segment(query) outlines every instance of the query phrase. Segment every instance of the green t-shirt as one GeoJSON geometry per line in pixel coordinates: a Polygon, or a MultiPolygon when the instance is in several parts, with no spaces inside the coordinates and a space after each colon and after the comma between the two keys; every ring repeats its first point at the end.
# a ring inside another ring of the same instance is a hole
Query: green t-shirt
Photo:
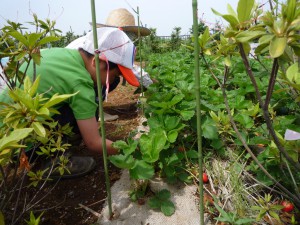
{"type": "MultiPolygon", "coordinates": [[[[61,94],[71,94],[78,91],[80,92],[68,99],[64,104],[68,104],[72,110],[76,119],[78,120],[91,118],[95,116],[97,105],[95,101],[95,97],[94,84],[90,74],[86,69],[82,58],[78,50],[63,48],[53,48],[49,49],[41,50],[41,61],[40,65],[36,65],[36,74],[40,76],[40,83],[38,89],[38,94],[44,93],[44,97],[49,98],[56,93],[61,94]]],[[[33,66],[31,62],[26,74],[32,78],[33,74],[33,66]]],[[[0,102],[2,101],[7,102],[5,91],[3,91],[0,96],[0,102]]],[[[22,65],[21,70],[24,71],[26,65],[22,65]]],[[[61,103],[58,108],[62,106],[61,103]]]]}

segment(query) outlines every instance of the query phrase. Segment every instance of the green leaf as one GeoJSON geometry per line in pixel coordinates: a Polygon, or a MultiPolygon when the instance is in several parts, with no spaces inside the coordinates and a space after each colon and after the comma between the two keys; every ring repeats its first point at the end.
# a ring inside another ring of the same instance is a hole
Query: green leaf
{"type": "Polygon", "coordinates": [[[165,189],[162,190],[161,190],[157,193],[156,194],[156,195],[159,199],[163,201],[168,200],[171,196],[171,194],[169,190],[165,189]]]}
{"type": "Polygon", "coordinates": [[[238,18],[240,23],[242,23],[250,21],[251,17],[251,12],[254,5],[254,0],[239,0],[237,10],[238,18]]]}
{"type": "Polygon", "coordinates": [[[250,207],[252,208],[250,209],[257,210],[261,210],[262,207],[260,206],[255,205],[250,207]]]}
{"type": "Polygon", "coordinates": [[[20,51],[18,55],[16,55],[16,60],[18,61],[23,60],[23,58],[27,55],[27,51],[20,51]]]}
{"type": "Polygon", "coordinates": [[[40,46],[48,43],[57,41],[61,39],[60,37],[50,36],[48,36],[44,38],[39,41],[38,44],[40,46]]]}
{"type": "Polygon", "coordinates": [[[35,64],[36,63],[38,65],[40,65],[41,57],[40,53],[32,53],[31,56],[35,64]]]}
{"type": "Polygon", "coordinates": [[[160,200],[156,197],[155,196],[151,198],[150,198],[147,203],[149,207],[153,209],[157,209],[160,208],[161,204],[160,200]]]}
{"type": "Polygon", "coordinates": [[[223,18],[228,22],[229,22],[230,25],[234,30],[237,29],[239,23],[236,17],[231,15],[222,15],[223,18]]]}
{"type": "Polygon", "coordinates": [[[269,48],[270,56],[273,58],[277,58],[281,56],[283,54],[287,44],[287,38],[285,37],[276,37],[276,36],[271,40],[269,48]]]}
{"type": "Polygon", "coordinates": [[[39,122],[33,122],[32,125],[32,127],[37,135],[43,137],[47,136],[46,135],[46,131],[42,124],[39,122]]]}
{"type": "Polygon", "coordinates": [[[0,225],[5,225],[5,221],[4,216],[1,210],[0,213],[0,225]]]}
{"type": "Polygon", "coordinates": [[[231,222],[232,220],[232,219],[228,214],[224,214],[226,215],[223,215],[223,217],[219,217],[215,218],[214,219],[221,222],[231,222]]]}
{"type": "Polygon", "coordinates": [[[49,116],[50,114],[50,112],[47,108],[43,107],[39,109],[38,114],[40,115],[44,115],[49,116]]]}
{"type": "Polygon", "coordinates": [[[295,81],[297,81],[298,69],[298,63],[294,63],[293,65],[289,66],[287,70],[286,71],[286,75],[287,79],[291,82],[295,82],[296,83],[295,81]]]}
{"type": "Polygon", "coordinates": [[[186,152],[187,157],[190,159],[197,159],[198,157],[198,151],[194,150],[190,150],[186,152]]]}
{"type": "Polygon", "coordinates": [[[237,18],[237,15],[235,11],[230,4],[227,4],[227,12],[231,15],[237,18]]]}
{"type": "Polygon", "coordinates": [[[271,208],[276,210],[280,210],[284,208],[284,206],[280,205],[271,205],[270,209],[271,208]]]}
{"type": "Polygon", "coordinates": [[[216,123],[211,119],[206,119],[202,125],[201,128],[202,126],[202,134],[205,138],[213,140],[211,139],[217,139],[218,137],[218,130],[216,126],[216,123]]]}
{"type": "Polygon", "coordinates": [[[224,64],[229,67],[231,67],[232,63],[231,65],[231,61],[230,56],[226,56],[224,59],[224,64]]]}
{"type": "Polygon", "coordinates": [[[251,40],[255,39],[265,34],[265,32],[263,31],[253,31],[245,30],[247,31],[240,32],[240,33],[236,35],[236,39],[237,41],[242,43],[247,42],[251,40]]]}
{"type": "Polygon", "coordinates": [[[30,33],[28,37],[28,40],[29,48],[33,49],[34,45],[35,47],[37,42],[38,41],[43,34],[44,33],[30,33]]]}
{"type": "Polygon", "coordinates": [[[32,83],[29,77],[27,75],[24,80],[24,91],[28,91],[32,85],[32,83]]]}
{"type": "Polygon", "coordinates": [[[169,131],[167,134],[168,141],[171,143],[174,143],[176,140],[178,136],[178,134],[177,130],[171,130],[173,131],[169,131]]]}
{"type": "Polygon", "coordinates": [[[12,144],[14,144],[19,141],[27,137],[33,130],[32,128],[24,128],[22,129],[17,129],[11,132],[10,135],[6,136],[5,136],[1,139],[0,140],[0,150],[2,150],[9,147],[12,144]]]}
{"type": "Polygon", "coordinates": [[[219,206],[217,202],[218,202],[216,198],[214,198],[214,205],[218,211],[219,211],[222,216],[227,215],[227,213],[219,206]]]}
{"type": "Polygon", "coordinates": [[[27,39],[19,32],[16,31],[8,33],[10,35],[20,42],[26,46],[28,46],[28,42],[27,39]]]}
{"type": "Polygon", "coordinates": [[[173,202],[169,201],[164,201],[166,202],[162,202],[161,205],[161,210],[165,216],[172,216],[170,215],[174,214],[175,210],[175,206],[174,206],[173,202]]]}
{"type": "Polygon", "coordinates": [[[191,183],[190,173],[189,175],[187,172],[184,172],[177,174],[178,178],[183,182],[187,183],[191,183]]]}
{"type": "Polygon", "coordinates": [[[286,12],[287,20],[288,22],[292,22],[294,20],[297,7],[296,6],[296,2],[297,4],[296,0],[288,0],[287,3],[287,7],[286,12]]]}
{"type": "Polygon", "coordinates": [[[131,138],[128,142],[128,144],[124,141],[122,141],[120,140],[113,143],[113,147],[119,149],[119,150],[123,150],[123,152],[125,155],[129,155],[135,151],[137,147],[138,143],[136,140],[131,140],[131,138]]]}
{"type": "Polygon", "coordinates": [[[204,51],[206,45],[210,38],[209,28],[207,27],[203,33],[203,34],[200,35],[198,39],[199,39],[199,43],[200,49],[201,47],[204,51]]]}
{"type": "Polygon", "coordinates": [[[266,209],[261,209],[259,213],[256,218],[256,221],[259,221],[266,215],[267,211],[266,209]]]}
{"type": "Polygon", "coordinates": [[[189,111],[185,110],[181,110],[180,113],[180,114],[182,117],[182,119],[186,121],[190,119],[195,115],[195,111],[193,110],[187,110],[189,111]]]}
{"type": "Polygon", "coordinates": [[[78,92],[79,94],[79,91],[73,94],[66,94],[62,95],[54,94],[49,101],[46,102],[43,107],[44,107],[48,108],[58,104],[58,103],[62,102],[71,97],[77,94],[78,92]]]}
{"type": "Polygon", "coordinates": [[[241,122],[241,125],[248,129],[254,126],[254,122],[252,118],[250,116],[243,114],[237,114],[234,118],[234,120],[239,122],[240,124],[241,122]]]}
{"type": "Polygon", "coordinates": [[[255,220],[250,218],[245,218],[243,219],[239,219],[236,221],[235,222],[236,225],[237,225],[252,224],[254,224],[252,223],[256,221],[255,220]]]}
{"type": "Polygon", "coordinates": [[[135,160],[135,164],[132,169],[129,170],[130,174],[130,177],[134,179],[151,179],[154,175],[154,167],[142,160],[135,160]]]}
{"type": "Polygon", "coordinates": [[[262,45],[258,45],[255,50],[256,51],[254,51],[256,55],[262,54],[265,53],[269,51],[269,44],[260,44],[262,45]]]}
{"type": "Polygon", "coordinates": [[[269,44],[271,41],[275,36],[272,34],[268,34],[264,35],[258,39],[260,40],[258,41],[260,45],[265,44],[269,44]]]}
{"type": "Polygon", "coordinates": [[[164,131],[162,129],[158,129],[154,131],[151,131],[147,134],[143,134],[140,139],[140,144],[141,152],[143,155],[143,159],[148,162],[153,163],[151,162],[156,162],[159,158],[159,154],[160,152],[165,146],[167,139],[167,138],[164,131]]]}
{"type": "Polygon", "coordinates": [[[273,211],[269,211],[270,216],[274,218],[278,221],[281,221],[279,217],[278,213],[277,213],[273,211]]]}
{"type": "Polygon", "coordinates": [[[3,155],[11,153],[11,149],[3,149],[0,153],[1,158],[3,155]]]}
{"type": "Polygon", "coordinates": [[[168,105],[169,105],[169,107],[174,105],[178,103],[183,99],[184,99],[185,96],[182,94],[178,94],[180,95],[175,95],[170,101],[168,105]]]}
{"type": "Polygon", "coordinates": [[[211,7],[212,12],[216,15],[219,16],[221,16],[224,15],[218,12],[212,8],[211,7]]]}
{"type": "Polygon", "coordinates": [[[167,132],[168,131],[169,131],[176,128],[178,125],[180,121],[180,118],[175,116],[171,116],[167,115],[164,120],[164,124],[167,132]]]}
{"type": "Polygon", "coordinates": [[[109,159],[113,165],[114,164],[117,167],[123,169],[131,169],[135,165],[135,161],[132,155],[124,155],[118,154],[120,155],[114,155],[109,157],[109,159]]]}
{"type": "Polygon", "coordinates": [[[33,100],[31,96],[29,94],[25,93],[24,92],[24,91],[20,89],[16,89],[14,90],[9,90],[9,95],[15,102],[19,102],[19,101],[24,104],[27,108],[32,109],[33,109],[33,100]]]}

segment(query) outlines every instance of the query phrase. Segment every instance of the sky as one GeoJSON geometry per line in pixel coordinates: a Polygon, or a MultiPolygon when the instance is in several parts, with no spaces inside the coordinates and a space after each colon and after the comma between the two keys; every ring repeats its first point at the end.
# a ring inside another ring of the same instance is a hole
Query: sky
{"type": "MultiPolygon", "coordinates": [[[[81,35],[85,32],[91,30],[90,22],[92,21],[91,6],[92,1],[84,0],[1,0],[0,17],[0,28],[7,24],[6,21],[9,20],[21,23],[28,27],[27,22],[33,21],[32,13],[36,13],[39,19],[44,20],[48,18],[56,21],[56,28],[62,30],[63,34],[69,31],[73,31],[77,35],[81,35]]],[[[107,17],[110,11],[119,8],[125,8],[135,15],[137,26],[137,17],[133,10],[139,8],[140,19],[143,26],[150,28],[156,28],[156,34],[160,36],[169,36],[175,27],[181,27],[181,35],[188,34],[192,26],[193,21],[192,6],[192,0],[111,0],[107,1],[101,0],[94,0],[96,12],[96,19],[98,23],[105,23],[107,17]]],[[[211,8],[212,8],[223,14],[227,14],[227,4],[229,4],[236,10],[238,0],[211,0],[205,1],[198,0],[198,17],[211,26],[217,21],[224,22],[221,18],[213,14],[211,8]]]]}

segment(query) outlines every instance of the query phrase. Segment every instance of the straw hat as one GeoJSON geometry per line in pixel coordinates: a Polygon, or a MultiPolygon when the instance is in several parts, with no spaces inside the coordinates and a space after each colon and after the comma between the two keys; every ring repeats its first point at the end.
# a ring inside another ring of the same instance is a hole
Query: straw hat
{"type": "MultiPolygon", "coordinates": [[[[138,34],[138,26],[135,25],[135,20],[134,16],[126,9],[124,8],[120,8],[111,11],[108,16],[105,24],[97,23],[97,27],[120,27],[125,33],[130,32],[132,32],[138,34]]],[[[151,32],[148,28],[139,26],[141,27],[139,27],[141,37],[142,36],[146,36],[150,34],[151,32]]]]}

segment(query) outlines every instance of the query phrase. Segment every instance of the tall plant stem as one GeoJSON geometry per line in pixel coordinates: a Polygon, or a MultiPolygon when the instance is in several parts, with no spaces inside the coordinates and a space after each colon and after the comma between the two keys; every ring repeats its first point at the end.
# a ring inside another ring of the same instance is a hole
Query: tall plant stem
{"type": "Polygon", "coordinates": [[[193,27],[194,43],[194,47],[195,69],[195,91],[196,99],[197,107],[196,105],[197,113],[197,133],[198,153],[199,175],[199,196],[200,200],[199,204],[200,214],[200,224],[204,224],[204,212],[203,191],[203,181],[202,177],[203,171],[203,162],[202,141],[201,119],[200,89],[200,85],[201,79],[200,81],[199,62],[199,54],[198,29],[198,22],[197,9],[198,11],[197,4],[197,0],[193,0],[192,4],[193,10],[193,27]]]}
{"type": "Polygon", "coordinates": [[[276,57],[273,62],[272,70],[271,75],[269,80],[268,89],[267,91],[266,98],[264,106],[264,110],[268,110],[268,107],[271,99],[275,84],[278,71],[279,66],[278,64],[278,60],[276,57]]]}
{"type": "MultiPolygon", "coordinates": [[[[111,193],[109,176],[108,171],[106,140],[106,135],[104,123],[104,114],[103,110],[102,93],[102,89],[100,76],[99,55],[100,54],[95,53],[96,70],[97,84],[97,88],[99,99],[99,112],[101,120],[101,130],[102,142],[103,156],[103,160],[105,173],[105,177],[107,196],[109,213],[110,219],[112,216],[112,210],[111,193]]],[[[91,4],[92,22],[93,32],[94,44],[94,48],[97,49],[98,47],[97,31],[96,26],[95,4],[95,0],[91,0],[91,4]]]]}
{"type": "MultiPolygon", "coordinates": [[[[15,207],[12,218],[12,224],[16,224],[17,220],[15,220],[17,210],[19,203],[20,197],[22,190],[23,185],[25,178],[25,176],[22,176],[21,183],[18,191],[16,203],[15,202],[15,207]]],[[[22,173],[25,173],[25,170],[23,170],[22,173]]]]}
{"type": "Polygon", "coordinates": [[[247,73],[250,78],[255,90],[258,101],[263,113],[263,116],[265,120],[268,130],[276,145],[279,150],[284,156],[288,161],[288,162],[299,170],[300,170],[300,164],[294,161],[287,153],[281,144],[274,130],[269,114],[268,107],[266,108],[264,107],[264,103],[261,97],[258,87],[248,60],[243,47],[241,43],[240,42],[239,47],[241,56],[247,73]]]}

